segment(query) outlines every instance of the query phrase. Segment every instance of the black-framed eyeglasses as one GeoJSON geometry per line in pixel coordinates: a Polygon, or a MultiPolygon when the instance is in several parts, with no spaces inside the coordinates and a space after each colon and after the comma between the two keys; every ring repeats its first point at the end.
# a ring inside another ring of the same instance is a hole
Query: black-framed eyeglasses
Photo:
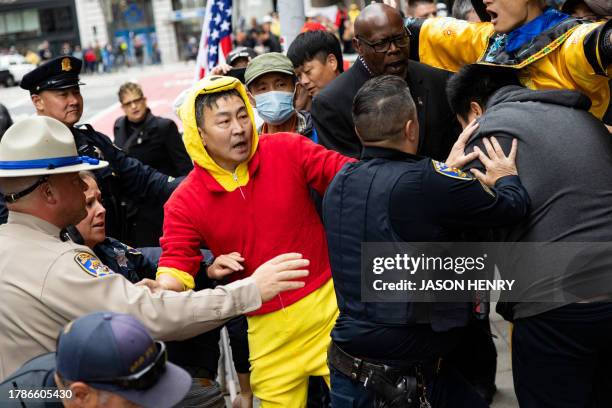
{"type": "Polygon", "coordinates": [[[108,379],[108,378],[85,380],[80,380],[80,381],[93,384],[97,383],[110,384],[116,385],[124,389],[139,390],[143,390],[148,389],[155,385],[166,369],[167,355],[166,345],[160,341],[155,341],[158,352],[154,362],[138,372],[132,375],[108,379]]]}
{"type": "Polygon", "coordinates": [[[128,107],[132,105],[133,104],[138,104],[142,102],[144,98],[144,96],[141,97],[127,102],[125,102],[121,104],[123,107],[128,107]]]}
{"type": "Polygon", "coordinates": [[[389,51],[392,42],[398,48],[404,48],[409,46],[411,33],[407,27],[404,27],[404,32],[401,34],[394,37],[384,39],[380,41],[373,43],[366,40],[360,37],[356,38],[361,41],[378,53],[384,53],[389,51]]]}

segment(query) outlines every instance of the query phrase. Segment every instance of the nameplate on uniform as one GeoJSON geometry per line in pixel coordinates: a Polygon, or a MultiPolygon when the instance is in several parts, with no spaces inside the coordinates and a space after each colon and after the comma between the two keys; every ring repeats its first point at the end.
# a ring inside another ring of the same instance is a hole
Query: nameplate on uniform
{"type": "Polygon", "coordinates": [[[115,273],[105,265],[95,256],[89,253],[85,252],[80,252],[75,255],[75,261],[85,272],[94,277],[102,277],[114,274],[115,273]]]}
{"type": "Polygon", "coordinates": [[[434,160],[432,160],[432,164],[436,172],[444,176],[457,179],[464,180],[473,180],[471,175],[457,168],[450,167],[445,163],[434,160]]]}

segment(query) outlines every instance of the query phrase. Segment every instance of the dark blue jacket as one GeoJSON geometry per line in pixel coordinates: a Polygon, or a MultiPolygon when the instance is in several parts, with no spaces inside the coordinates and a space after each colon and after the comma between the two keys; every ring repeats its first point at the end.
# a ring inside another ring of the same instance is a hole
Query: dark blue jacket
{"type": "Polygon", "coordinates": [[[154,261],[143,255],[141,251],[133,248],[113,238],[107,237],[104,241],[93,248],[94,252],[103,263],[115,272],[121,274],[133,283],[135,283],[145,278],[155,279],[157,265],[154,261]]]}
{"type": "Polygon", "coordinates": [[[363,242],[446,242],[458,240],[461,231],[467,227],[492,226],[504,225],[515,222],[527,214],[530,199],[517,176],[504,177],[497,182],[495,190],[486,188],[468,174],[446,167],[443,163],[389,149],[365,147],[361,161],[345,165],[329,186],[323,201],[323,214],[329,249],[330,261],[340,314],[332,339],[337,333],[345,342],[352,326],[358,327],[354,341],[362,341],[366,333],[379,326],[392,325],[409,326],[421,323],[429,324],[434,331],[440,332],[466,325],[469,315],[469,305],[452,303],[435,305],[423,303],[361,302],[361,259],[363,242]]]}

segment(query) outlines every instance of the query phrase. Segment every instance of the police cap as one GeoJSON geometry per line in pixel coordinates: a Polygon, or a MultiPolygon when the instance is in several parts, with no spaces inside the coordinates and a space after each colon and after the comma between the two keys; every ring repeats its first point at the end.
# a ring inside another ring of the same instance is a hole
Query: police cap
{"type": "Polygon", "coordinates": [[[27,90],[33,95],[44,90],[57,89],[62,89],[82,85],[79,80],[79,75],[82,65],[82,60],[69,56],[61,56],[53,59],[42,64],[22,77],[20,87],[27,90]]]}

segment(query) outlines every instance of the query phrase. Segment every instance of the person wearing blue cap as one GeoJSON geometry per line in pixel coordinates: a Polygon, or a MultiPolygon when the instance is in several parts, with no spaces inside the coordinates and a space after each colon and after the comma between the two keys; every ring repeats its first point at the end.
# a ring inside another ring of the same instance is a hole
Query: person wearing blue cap
{"type": "Polygon", "coordinates": [[[59,400],[66,408],[87,407],[151,407],[166,408],[173,407],[184,398],[191,386],[191,377],[185,370],[167,361],[166,345],[162,342],[154,340],[144,325],[131,315],[108,312],[95,312],[78,318],[64,326],[57,339],[57,350],[34,358],[28,361],[0,385],[0,398],[7,396],[13,400],[11,406],[27,407],[39,405],[39,401],[28,401],[15,390],[45,390],[51,398],[44,398],[49,402],[43,406],[59,406],[59,400]]]}
{"type": "Polygon", "coordinates": [[[128,232],[125,209],[121,204],[124,198],[134,201],[146,200],[152,204],[156,203],[163,204],[183,178],[173,178],[156,170],[129,156],[114,144],[108,136],[96,131],[89,124],[79,127],[75,126],[81,118],[83,111],[83,100],[80,90],[81,83],[79,77],[83,61],[70,56],[62,56],[46,62],[23,76],[20,87],[30,92],[31,99],[38,115],[51,117],[63,123],[71,130],[79,152],[84,155],[103,159],[109,162],[109,167],[96,171],[104,201],[108,210],[106,229],[108,234],[129,244],[136,245],[128,240],[128,232]]]}
{"type": "MultiPolygon", "coordinates": [[[[107,162],[78,154],[72,133],[60,121],[44,116],[23,119],[9,128],[0,142],[0,188],[9,209],[8,223],[0,226],[0,341],[0,381],[30,358],[55,349],[55,336],[63,325],[81,315],[105,309],[134,315],[144,324],[155,338],[166,340],[182,340],[218,327],[228,318],[255,310],[282,291],[302,288],[305,283],[292,280],[307,276],[306,265],[300,254],[282,254],[259,266],[251,277],[217,288],[197,291],[151,293],[151,281],[136,286],[103,264],[90,248],[60,238],[61,230],[79,223],[86,215],[84,190],[86,186],[77,172],[105,168],[107,162]]],[[[100,347],[105,344],[92,339],[100,347]]]]}

